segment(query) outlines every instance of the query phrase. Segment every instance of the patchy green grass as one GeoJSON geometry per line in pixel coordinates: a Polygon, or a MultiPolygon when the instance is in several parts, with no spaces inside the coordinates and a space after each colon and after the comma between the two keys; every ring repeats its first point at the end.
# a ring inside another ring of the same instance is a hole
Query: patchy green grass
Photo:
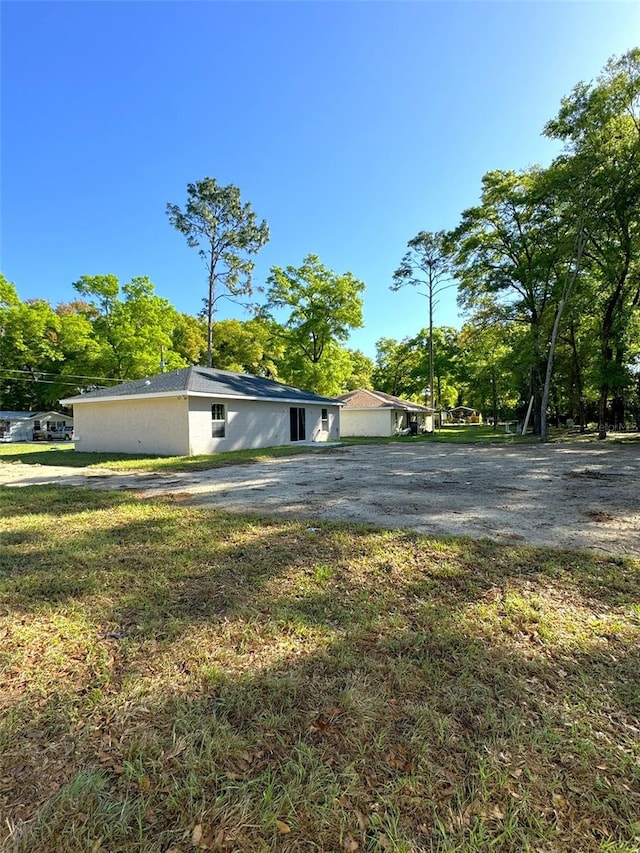
{"type": "Polygon", "coordinates": [[[491,425],[452,425],[444,426],[430,434],[384,437],[358,437],[342,438],[341,442],[345,444],[400,443],[417,443],[428,442],[461,443],[465,444],[474,443],[527,443],[540,440],[530,434],[523,436],[518,435],[513,431],[515,427],[510,427],[510,432],[506,434],[504,425],[500,425],[496,431],[491,425]]]}
{"type": "Polygon", "coordinates": [[[457,443],[493,443],[497,442],[516,443],[529,443],[540,439],[536,436],[529,434],[522,436],[515,433],[516,426],[511,425],[507,434],[504,425],[498,425],[497,430],[488,425],[472,424],[468,425],[446,425],[434,433],[434,437],[438,442],[457,443]]]}
{"type": "Polygon", "coordinates": [[[57,444],[14,444],[0,444],[0,462],[77,467],[98,467],[117,470],[146,471],[165,471],[182,472],[204,470],[238,464],[244,464],[263,461],[267,459],[303,454],[329,453],[335,445],[301,446],[292,445],[185,457],[172,457],[141,454],[133,455],[121,453],[91,453],[76,451],[69,445],[62,447],[57,444]]]}
{"type": "MultiPolygon", "coordinates": [[[[450,425],[442,427],[431,434],[420,434],[416,436],[364,437],[342,438],[341,443],[347,444],[402,443],[418,443],[425,442],[465,444],[482,443],[530,444],[539,443],[540,439],[530,431],[524,436],[515,433],[513,424],[509,426],[510,432],[506,433],[504,423],[495,430],[491,425],[450,425]]],[[[554,442],[586,443],[591,442],[603,443],[598,439],[597,431],[593,429],[581,434],[578,430],[551,428],[549,432],[549,441],[554,442]]],[[[609,433],[606,443],[623,443],[640,442],[640,433],[635,432],[627,433],[609,433]]]]}
{"type": "Polygon", "coordinates": [[[596,443],[601,444],[605,443],[618,444],[640,443],[640,432],[636,431],[618,432],[609,432],[605,440],[599,439],[597,429],[593,426],[581,434],[578,429],[571,429],[571,430],[552,428],[549,433],[549,440],[553,442],[569,443],[596,443]]]}
{"type": "MultiPolygon", "coordinates": [[[[496,430],[490,425],[450,425],[442,427],[431,434],[420,434],[416,436],[370,437],[353,437],[340,439],[343,444],[408,443],[419,443],[423,442],[464,444],[483,443],[530,444],[539,443],[540,438],[529,431],[525,436],[514,433],[516,426],[511,423],[508,434],[503,423],[496,430]]],[[[549,433],[549,441],[557,443],[603,443],[598,437],[597,430],[591,429],[582,434],[576,429],[550,428],[549,433]]],[[[609,433],[605,442],[610,443],[640,443],[640,432],[630,432],[626,433],[609,433]]]]}
{"type": "Polygon", "coordinates": [[[186,853],[190,851],[416,851],[614,851],[623,853],[640,850],[640,564],[630,560],[443,538],[357,526],[248,518],[181,506],[178,499],[137,500],[130,495],[50,486],[0,490],[3,558],[0,580],[0,751],[0,811],[5,850],[14,853],[186,853]]]}

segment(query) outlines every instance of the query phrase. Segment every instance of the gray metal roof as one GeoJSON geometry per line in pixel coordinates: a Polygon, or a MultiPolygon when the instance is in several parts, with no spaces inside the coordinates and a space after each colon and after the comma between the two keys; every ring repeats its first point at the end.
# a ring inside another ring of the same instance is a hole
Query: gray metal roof
{"type": "Polygon", "coordinates": [[[272,380],[252,375],[196,366],[171,371],[78,395],[61,401],[65,404],[80,403],[86,401],[125,397],[168,395],[174,393],[206,395],[213,397],[242,397],[274,401],[282,400],[335,405],[337,401],[272,380]]]}

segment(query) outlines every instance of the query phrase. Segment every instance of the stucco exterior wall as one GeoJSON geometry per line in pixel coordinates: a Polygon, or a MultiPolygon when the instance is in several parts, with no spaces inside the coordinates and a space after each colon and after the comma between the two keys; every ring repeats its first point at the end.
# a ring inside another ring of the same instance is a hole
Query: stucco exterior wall
{"type": "Polygon", "coordinates": [[[145,453],[167,455],[187,455],[189,451],[188,428],[188,404],[186,398],[165,397],[160,399],[142,399],[119,401],[89,402],[74,405],[74,429],[76,450],[86,452],[100,452],[145,453]]]}
{"type": "Polygon", "coordinates": [[[346,437],[353,436],[372,437],[376,436],[385,437],[394,435],[397,427],[407,429],[412,420],[417,420],[419,430],[424,428],[429,432],[433,430],[433,418],[431,414],[409,412],[387,409],[350,409],[346,406],[340,413],[340,435],[346,437]]]}
{"type": "Polygon", "coordinates": [[[394,432],[395,428],[394,411],[387,409],[351,410],[345,407],[340,414],[340,434],[345,437],[352,436],[391,436],[394,432]]]}
{"type": "Polygon", "coordinates": [[[290,433],[290,407],[304,408],[306,413],[306,441],[319,441],[338,440],[340,427],[340,411],[338,406],[323,406],[300,403],[295,404],[202,397],[189,397],[189,414],[188,412],[190,443],[188,452],[193,455],[291,444],[290,433]],[[215,402],[225,405],[225,438],[212,438],[211,407],[215,402]],[[322,408],[327,408],[329,418],[328,431],[322,430],[322,408]]]}

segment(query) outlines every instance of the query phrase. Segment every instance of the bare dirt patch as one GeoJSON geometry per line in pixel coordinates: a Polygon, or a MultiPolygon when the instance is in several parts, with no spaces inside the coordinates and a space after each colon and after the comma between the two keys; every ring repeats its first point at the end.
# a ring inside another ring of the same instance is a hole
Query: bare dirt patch
{"type": "Polygon", "coordinates": [[[640,557],[640,445],[555,445],[493,446],[410,443],[329,448],[323,453],[273,459],[264,462],[183,474],[127,473],[93,469],[75,469],[0,463],[0,484],[12,486],[60,482],[97,488],[134,490],[144,496],[171,492],[197,506],[308,519],[330,519],[416,529],[427,534],[465,536],[564,548],[591,548],[606,553],[640,557]]]}

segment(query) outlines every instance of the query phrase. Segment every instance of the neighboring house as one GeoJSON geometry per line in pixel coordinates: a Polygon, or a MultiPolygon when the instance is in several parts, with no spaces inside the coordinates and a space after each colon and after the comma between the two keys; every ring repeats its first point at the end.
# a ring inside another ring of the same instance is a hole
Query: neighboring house
{"type": "Polygon", "coordinates": [[[407,429],[419,432],[429,432],[433,430],[434,410],[430,408],[382,392],[357,389],[335,398],[344,405],[340,417],[340,436],[390,436],[407,429]]]}
{"type": "Polygon", "coordinates": [[[446,420],[453,423],[483,423],[482,415],[475,409],[465,406],[457,406],[446,411],[446,420]]]}
{"type": "Polygon", "coordinates": [[[75,446],[77,450],[93,452],[105,451],[185,456],[290,444],[294,442],[320,442],[339,439],[339,405],[336,401],[264,378],[203,367],[189,367],[90,392],[64,400],[64,405],[73,406],[75,422],[75,446]]]}
{"type": "Polygon", "coordinates": [[[0,441],[7,442],[17,442],[37,440],[71,440],[74,422],[72,417],[54,411],[44,412],[12,411],[0,411],[0,441]]]}

